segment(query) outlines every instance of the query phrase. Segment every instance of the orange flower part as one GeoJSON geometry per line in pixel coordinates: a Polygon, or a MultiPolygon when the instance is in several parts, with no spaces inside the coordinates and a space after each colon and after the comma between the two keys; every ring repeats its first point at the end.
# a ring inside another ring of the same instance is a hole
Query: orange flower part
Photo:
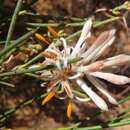
{"type": "Polygon", "coordinates": [[[43,105],[44,105],[48,102],[55,96],[55,92],[51,91],[53,92],[51,92],[43,99],[42,104],[43,105]]]}
{"type": "Polygon", "coordinates": [[[53,27],[48,26],[48,32],[49,32],[55,37],[59,37],[58,33],[52,28],[53,27]]]}
{"type": "Polygon", "coordinates": [[[72,113],[72,102],[70,100],[69,103],[67,107],[67,116],[70,120],[72,113]]]}
{"type": "Polygon", "coordinates": [[[46,44],[50,44],[49,43],[45,38],[45,37],[40,34],[36,33],[35,32],[35,37],[39,40],[46,43],[46,44]]]}

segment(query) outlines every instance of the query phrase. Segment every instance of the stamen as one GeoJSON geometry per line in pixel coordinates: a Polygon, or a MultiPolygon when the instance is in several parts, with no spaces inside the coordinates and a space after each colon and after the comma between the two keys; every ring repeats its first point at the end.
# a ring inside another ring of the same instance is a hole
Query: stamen
{"type": "Polygon", "coordinates": [[[43,98],[42,105],[44,105],[48,102],[55,96],[55,92],[54,91],[50,92],[44,99],[43,98]]]}
{"type": "Polygon", "coordinates": [[[69,103],[67,107],[67,116],[70,120],[72,116],[72,102],[70,100],[69,103]]]}
{"type": "Polygon", "coordinates": [[[49,32],[55,37],[59,37],[58,33],[52,28],[53,27],[48,26],[48,32],[49,32]]]}
{"type": "Polygon", "coordinates": [[[40,34],[36,33],[35,32],[35,37],[39,40],[46,43],[48,46],[49,44],[49,43],[45,38],[45,37],[40,34]]]}

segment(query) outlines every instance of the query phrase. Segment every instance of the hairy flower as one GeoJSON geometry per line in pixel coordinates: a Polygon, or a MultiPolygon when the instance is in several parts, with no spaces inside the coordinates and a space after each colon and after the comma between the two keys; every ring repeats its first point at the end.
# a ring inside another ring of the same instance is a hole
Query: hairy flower
{"type": "Polygon", "coordinates": [[[112,45],[112,44],[115,39],[115,29],[110,30],[102,33],[100,35],[96,40],[91,46],[88,50],[87,48],[87,44],[86,39],[91,36],[91,32],[92,20],[90,19],[88,20],[87,20],[84,26],[80,37],[78,41],[74,47],[72,46],[68,46],[65,39],[64,38],[60,38],[60,39],[63,43],[63,47],[62,49],[57,47],[53,44],[50,45],[43,54],[45,58],[45,60],[43,64],[48,65],[53,65],[54,67],[53,69],[49,70],[44,70],[42,74],[43,77],[47,80],[48,84],[47,83],[47,88],[49,92],[54,92],[56,97],[57,96],[61,99],[68,97],[71,99],[76,99],[80,101],[88,101],[88,97],[82,97],[74,94],[73,90],[77,89],[73,87],[75,83],[79,86],[81,90],[89,96],[92,100],[101,110],[106,111],[108,110],[108,107],[104,99],[99,96],[96,90],[100,91],[101,93],[107,97],[109,102],[113,104],[117,104],[117,102],[110,94],[105,88],[106,88],[106,84],[99,79],[103,79],[114,84],[119,85],[123,85],[129,83],[130,83],[130,78],[127,77],[122,75],[112,74],[114,73],[105,72],[106,69],[118,66],[120,66],[130,61],[130,56],[123,54],[102,60],[97,61],[97,60],[101,55],[108,47],[112,45]],[[96,89],[95,91],[90,87],[88,85],[85,79],[89,80],[91,83],[96,89]],[[65,91],[66,95],[63,95],[65,91]]]}

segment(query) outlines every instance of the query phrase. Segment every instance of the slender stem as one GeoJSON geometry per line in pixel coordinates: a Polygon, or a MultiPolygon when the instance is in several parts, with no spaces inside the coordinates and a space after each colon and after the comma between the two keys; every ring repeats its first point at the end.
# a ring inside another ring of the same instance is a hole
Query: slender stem
{"type": "Polygon", "coordinates": [[[63,26],[66,27],[74,27],[83,26],[85,22],[78,22],[76,23],[69,23],[65,24],[53,23],[27,23],[27,25],[34,27],[44,27],[42,28],[50,26],[53,27],[63,26]]]}
{"type": "Polygon", "coordinates": [[[67,42],[68,41],[75,37],[80,35],[82,31],[83,30],[80,30],[76,32],[66,38],[67,42]]]}
{"type": "MultiPolygon", "coordinates": [[[[62,24],[58,23],[27,23],[27,25],[34,27],[44,27],[42,28],[50,26],[55,27],[61,26],[68,27],[79,27],[84,25],[85,21],[83,22],[66,23],[62,24]]],[[[122,18],[120,17],[112,17],[108,19],[103,21],[95,21],[93,25],[94,28],[98,27],[102,25],[104,25],[108,23],[116,21],[122,18]]]]}
{"type": "MultiPolygon", "coordinates": [[[[0,41],[0,45],[2,45],[6,43],[6,41],[0,41]]],[[[14,42],[16,40],[12,40],[9,42],[14,42]]]]}
{"type": "Polygon", "coordinates": [[[55,130],[75,130],[75,128],[76,128],[81,124],[79,123],[75,123],[77,124],[73,124],[72,126],[65,128],[59,128],[55,130]]]}
{"type": "Polygon", "coordinates": [[[23,15],[21,16],[25,15],[30,16],[34,18],[38,18],[39,20],[39,18],[45,20],[59,20],[63,21],[67,20],[81,22],[85,20],[77,17],[71,17],[63,16],[59,16],[45,15],[39,14],[37,13],[27,12],[27,10],[23,10],[19,12],[19,15],[23,15]]]}
{"type": "MultiPolygon", "coordinates": [[[[130,124],[130,118],[125,119],[127,120],[123,120],[119,122],[113,123],[105,123],[101,125],[92,126],[88,127],[90,126],[87,127],[83,127],[75,128],[74,129],[75,130],[101,130],[106,128],[110,128],[122,126],[130,124]]],[[[67,127],[65,128],[59,128],[55,130],[71,130],[74,128],[71,127],[67,127]]]]}
{"type": "Polygon", "coordinates": [[[40,66],[40,67],[29,69],[20,69],[7,72],[1,73],[0,72],[0,77],[8,76],[13,75],[15,75],[27,73],[32,73],[42,70],[47,69],[48,68],[44,66],[40,66]]]}
{"type": "MultiPolygon", "coordinates": [[[[41,70],[46,70],[44,69],[48,70],[46,69],[51,69],[55,66],[51,65],[45,66],[44,65],[40,65],[40,66],[33,68],[29,69],[25,69],[21,68],[14,70],[8,72],[0,73],[0,77],[8,76],[13,75],[23,74],[28,73],[33,73],[37,72],[41,70]]],[[[67,62],[69,63],[73,63],[79,60],[81,58],[77,58],[73,59],[67,62]]]]}
{"type": "MultiPolygon", "coordinates": [[[[126,121],[125,123],[125,121],[121,121],[121,122],[114,123],[110,123],[106,124],[93,126],[80,128],[75,128],[75,130],[99,130],[107,128],[111,128],[121,126],[130,124],[130,121],[126,121]]],[[[72,129],[67,129],[70,130],[72,129]]]]}
{"type": "Polygon", "coordinates": [[[120,17],[111,17],[111,18],[103,21],[95,22],[93,26],[95,28],[100,26],[103,25],[107,24],[111,22],[117,21],[118,20],[122,18],[120,17]]]}
{"type": "Polygon", "coordinates": [[[29,37],[34,33],[35,33],[37,29],[33,30],[27,33],[21,37],[17,40],[16,40],[11,44],[9,45],[1,51],[0,52],[0,57],[6,54],[12,49],[17,46],[29,37]]]}
{"type": "Polygon", "coordinates": [[[0,81],[0,84],[3,85],[10,87],[15,87],[15,85],[10,83],[8,83],[4,81],[0,81]]]}
{"type": "Polygon", "coordinates": [[[35,56],[35,57],[31,59],[27,62],[25,64],[21,65],[22,68],[26,67],[33,63],[39,59],[41,59],[43,57],[42,53],[39,54],[35,56]]]}
{"type": "Polygon", "coordinates": [[[6,44],[5,43],[6,41],[0,41],[0,45],[6,44]]]}
{"type": "Polygon", "coordinates": [[[9,29],[7,36],[5,47],[6,48],[9,44],[13,33],[16,22],[19,10],[20,10],[22,4],[22,0],[18,0],[14,13],[12,17],[12,18],[9,29]]]}
{"type": "Polygon", "coordinates": [[[16,52],[16,48],[11,49],[5,56],[3,56],[0,60],[0,66],[10,55],[11,57],[11,55],[15,50],[16,52]]]}
{"type": "Polygon", "coordinates": [[[38,79],[44,81],[42,77],[38,75],[31,73],[26,73],[25,75],[38,79]]]}
{"type": "Polygon", "coordinates": [[[34,27],[48,27],[49,26],[53,27],[57,27],[62,24],[54,23],[43,23],[45,24],[39,23],[27,23],[27,25],[34,27]]]}

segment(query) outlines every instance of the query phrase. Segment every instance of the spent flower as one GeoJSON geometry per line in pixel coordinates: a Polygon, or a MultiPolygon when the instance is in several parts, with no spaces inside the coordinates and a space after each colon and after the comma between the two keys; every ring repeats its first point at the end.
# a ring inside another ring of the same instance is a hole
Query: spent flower
{"type": "MultiPolygon", "coordinates": [[[[80,101],[88,101],[88,97],[84,97],[84,98],[75,94],[74,93],[75,87],[73,87],[75,83],[79,86],[82,91],[90,97],[90,98],[101,110],[105,111],[109,110],[105,100],[100,96],[99,97],[98,92],[93,90],[92,87],[88,86],[87,82],[86,82],[85,78],[90,81],[93,86],[104,95],[106,96],[109,102],[113,104],[117,104],[117,102],[105,88],[106,88],[106,84],[99,79],[101,79],[105,80],[111,83],[118,85],[123,85],[129,83],[130,83],[130,78],[126,77],[127,76],[120,75],[105,71],[106,69],[118,66],[124,65],[124,64],[129,62],[130,60],[130,56],[123,54],[118,55],[110,58],[107,58],[103,60],[97,60],[101,55],[108,47],[112,45],[112,44],[115,39],[115,34],[116,30],[114,29],[109,30],[102,33],[100,35],[96,40],[90,47],[91,48],[87,49],[87,41],[86,41],[91,35],[92,20],[90,19],[88,20],[87,20],[84,26],[80,37],[78,41],[75,46],[69,46],[68,47],[67,42],[64,38],[60,38],[60,39],[63,44],[63,48],[59,48],[52,44],[45,50],[43,54],[45,58],[44,65],[50,65],[54,66],[53,68],[48,70],[44,70],[41,75],[41,76],[47,80],[47,89],[49,93],[47,97],[43,100],[43,104],[44,104],[48,101],[54,96],[56,96],[61,99],[70,98],[70,100],[75,99],[79,100],[80,101]]],[[[69,102],[67,116],[70,118],[70,108],[72,108],[69,102]]]]}

